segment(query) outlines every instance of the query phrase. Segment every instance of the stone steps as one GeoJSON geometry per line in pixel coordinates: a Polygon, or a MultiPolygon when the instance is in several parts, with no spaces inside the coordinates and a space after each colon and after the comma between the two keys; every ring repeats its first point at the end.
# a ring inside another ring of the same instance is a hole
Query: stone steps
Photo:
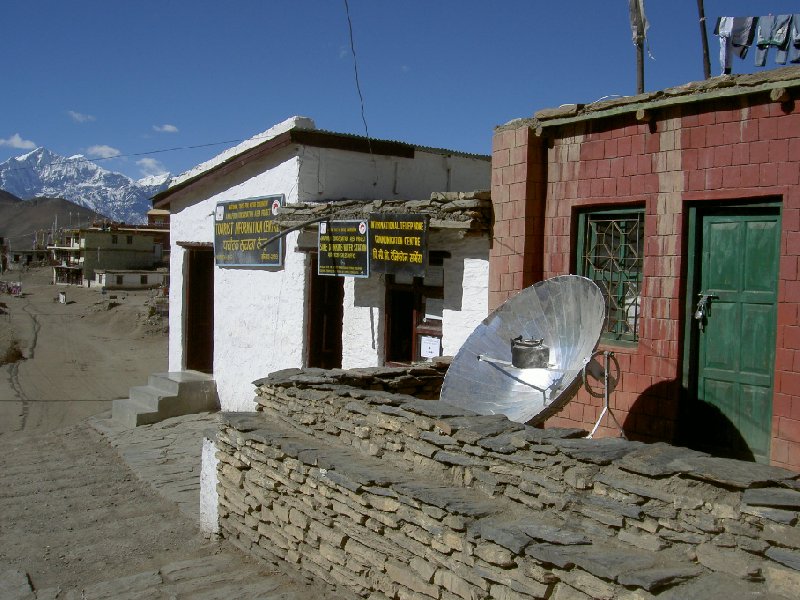
{"type": "Polygon", "coordinates": [[[215,383],[211,376],[197,371],[179,371],[153,374],[149,376],[148,385],[129,388],[129,398],[113,400],[112,418],[125,427],[132,428],[142,425],[156,423],[172,417],[219,409],[215,383]]]}

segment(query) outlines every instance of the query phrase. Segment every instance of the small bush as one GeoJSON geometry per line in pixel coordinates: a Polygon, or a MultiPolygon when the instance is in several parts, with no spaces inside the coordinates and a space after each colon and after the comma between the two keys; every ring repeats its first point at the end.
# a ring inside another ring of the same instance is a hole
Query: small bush
{"type": "Polygon", "coordinates": [[[2,365],[17,362],[23,359],[24,356],[21,350],[17,341],[13,340],[10,346],[6,350],[4,354],[0,354],[0,365],[2,365]]]}

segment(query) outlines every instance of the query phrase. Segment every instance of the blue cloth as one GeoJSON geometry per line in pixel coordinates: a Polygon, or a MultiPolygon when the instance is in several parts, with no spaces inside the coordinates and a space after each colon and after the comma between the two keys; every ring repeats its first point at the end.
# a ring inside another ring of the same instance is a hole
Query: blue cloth
{"type": "Polygon", "coordinates": [[[794,14],[792,17],[792,24],[790,30],[790,35],[791,41],[789,47],[789,60],[793,63],[800,63],[800,14],[794,14]]]}
{"type": "Polygon", "coordinates": [[[775,60],[779,64],[785,64],[787,57],[786,49],[787,50],[790,37],[789,32],[792,19],[792,15],[770,15],[759,17],[755,42],[757,47],[755,58],[755,66],[765,66],[767,54],[770,47],[775,47],[779,49],[775,60]]]}

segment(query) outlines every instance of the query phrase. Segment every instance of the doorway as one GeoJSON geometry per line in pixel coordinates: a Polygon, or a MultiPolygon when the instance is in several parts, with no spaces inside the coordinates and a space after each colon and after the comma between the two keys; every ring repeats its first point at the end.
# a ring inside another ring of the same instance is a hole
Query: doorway
{"type": "Polygon", "coordinates": [[[423,277],[413,277],[411,283],[398,283],[395,275],[389,274],[386,279],[385,314],[385,354],[384,363],[388,366],[397,366],[428,359],[441,354],[444,285],[425,285],[423,277]]]}
{"type": "Polygon", "coordinates": [[[687,416],[692,446],[719,455],[768,463],[771,437],[774,361],[775,357],[778,275],[780,252],[781,221],[779,204],[756,206],[702,208],[694,211],[691,226],[689,292],[687,325],[690,343],[689,362],[689,410],[687,416]]]}
{"type": "Polygon", "coordinates": [[[185,325],[185,343],[186,369],[200,371],[209,374],[213,374],[214,330],[214,253],[212,247],[187,247],[185,290],[186,288],[185,307],[186,316],[185,325]]]}
{"type": "Polygon", "coordinates": [[[339,276],[318,276],[318,255],[310,252],[311,264],[307,321],[308,325],[308,366],[326,369],[342,368],[342,338],[343,318],[344,278],[339,276]]]}

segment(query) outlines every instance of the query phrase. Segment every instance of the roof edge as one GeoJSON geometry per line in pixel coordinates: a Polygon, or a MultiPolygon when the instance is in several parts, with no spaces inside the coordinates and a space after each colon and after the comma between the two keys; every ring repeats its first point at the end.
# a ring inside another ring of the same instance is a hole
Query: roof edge
{"type": "Polygon", "coordinates": [[[539,110],[531,117],[515,119],[494,129],[496,133],[525,126],[535,129],[539,134],[545,128],[585,121],[596,120],[626,114],[652,110],[672,106],[708,101],[713,99],[749,95],[783,89],[800,87],[800,65],[774,69],[764,73],[736,75],[724,75],[659,91],[630,96],[602,100],[588,104],[567,104],[557,108],[539,110]]]}

